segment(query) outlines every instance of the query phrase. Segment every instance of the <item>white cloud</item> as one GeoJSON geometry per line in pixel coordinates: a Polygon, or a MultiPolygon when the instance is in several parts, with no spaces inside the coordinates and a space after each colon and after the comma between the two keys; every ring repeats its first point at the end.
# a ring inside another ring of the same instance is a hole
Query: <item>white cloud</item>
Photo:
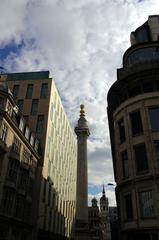
{"type": "Polygon", "coordinates": [[[16,54],[11,52],[3,64],[9,71],[29,71],[49,69],[54,77],[62,98],[65,99],[64,104],[69,117],[73,125],[76,121],[79,114],[79,106],[82,101],[86,106],[87,116],[90,126],[92,135],[88,143],[89,151],[89,181],[94,184],[100,184],[104,182],[113,181],[113,176],[107,119],[106,111],[107,101],[107,90],[116,79],[116,69],[120,67],[122,62],[122,55],[126,49],[130,46],[129,39],[130,33],[147,20],[148,16],[159,12],[159,5],[157,0],[144,0],[140,2],[137,0],[71,0],[67,1],[63,0],[30,0],[15,0],[14,2],[7,0],[1,3],[1,16],[0,29],[1,33],[0,40],[0,49],[12,41],[19,43],[22,39],[25,44],[20,53],[16,54]]]}
{"type": "Polygon", "coordinates": [[[2,48],[11,41],[16,41],[14,42],[19,43],[22,37],[25,25],[25,20],[27,4],[27,0],[18,0],[14,1],[6,0],[2,2],[1,3],[1,14],[0,29],[1,33],[0,38],[0,48],[2,48]]]}

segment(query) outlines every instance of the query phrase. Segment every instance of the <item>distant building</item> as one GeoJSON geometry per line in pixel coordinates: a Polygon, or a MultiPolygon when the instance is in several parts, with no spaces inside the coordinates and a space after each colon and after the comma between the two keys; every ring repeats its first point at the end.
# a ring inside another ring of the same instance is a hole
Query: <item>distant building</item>
{"type": "Polygon", "coordinates": [[[105,240],[110,240],[111,238],[110,228],[109,215],[109,204],[108,199],[105,195],[105,190],[103,185],[103,189],[102,196],[100,199],[100,219],[101,225],[102,235],[102,239],[105,240]]]}
{"type": "Polygon", "coordinates": [[[123,240],[140,239],[150,240],[151,239],[155,240],[159,239],[159,190],[158,192],[159,180],[159,117],[159,15],[149,16],[148,21],[131,33],[131,42],[132,46],[126,51],[123,57],[123,67],[117,71],[117,81],[111,87],[108,93],[108,114],[112,151],[115,179],[117,183],[116,194],[119,217],[120,235],[123,240]]]}
{"type": "Polygon", "coordinates": [[[92,206],[90,207],[88,207],[88,213],[89,227],[90,239],[95,240],[101,240],[102,238],[102,234],[100,222],[100,216],[99,207],[98,207],[96,198],[93,198],[92,201],[92,206]]]}
{"type": "Polygon", "coordinates": [[[0,239],[6,240],[32,239],[32,235],[36,224],[37,215],[38,211],[37,206],[38,201],[37,196],[37,182],[36,182],[38,170],[40,162],[39,147],[39,142],[29,128],[25,120],[22,115],[18,113],[18,109],[5,82],[0,82],[0,239]]]}
{"type": "Polygon", "coordinates": [[[96,198],[93,198],[92,201],[92,206],[88,208],[89,223],[90,235],[90,239],[103,240],[111,240],[110,224],[109,217],[109,206],[108,199],[105,195],[105,190],[103,185],[103,189],[102,196],[100,199],[100,211],[99,209],[96,198]]]}
{"type": "Polygon", "coordinates": [[[39,200],[39,205],[36,228],[34,230],[34,238],[35,240],[38,234],[38,239],[60,239],[73,238],[74,234],[75,203],[76,199],[76,182],[77,148],[77,144],[76,137],[71,127],[65,112],[57,90],[53,79],[49,77],[49,71],[43,71],[39,72],[11,73],[4,73],[0,75],[2,80],[6,81],[13,95],[14,100],[24,118],[26,123],[30,128],[30,130],[39,141],[41,145],[41,153],[42,157],[37,178],[38,184],[37,189],[41,197],[37,196],[39,200]]]}

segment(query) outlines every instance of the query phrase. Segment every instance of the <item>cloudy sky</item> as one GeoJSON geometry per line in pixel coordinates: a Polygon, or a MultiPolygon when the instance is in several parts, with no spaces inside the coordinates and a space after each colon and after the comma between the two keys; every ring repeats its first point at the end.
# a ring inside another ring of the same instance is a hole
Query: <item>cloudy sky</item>
{"type": "Polygon", "coordinates": [[[73,127],[74,127],[79,114],[79,106],[81,102],[85,104],[91,135],[88,144],[89,188],[89,197],[101,195],[103,182],[106,187],[106,193],[109,198],[110,205],[115,205],[114,186],[107,186],[107,183],[114,182],[107,118],[106,110],[107,102],[107,92],[112,83],[116,80],[116,69],[122,67],[122,56],[124,52],[130,45],[130,33],[147,20],[148,15],[159,14],[159,0],[44,0],[1,0],[0,41],[0,66],[5,67],[8,72],[50,70],[50,76],[54,78],[67,113],[73,127]]]}

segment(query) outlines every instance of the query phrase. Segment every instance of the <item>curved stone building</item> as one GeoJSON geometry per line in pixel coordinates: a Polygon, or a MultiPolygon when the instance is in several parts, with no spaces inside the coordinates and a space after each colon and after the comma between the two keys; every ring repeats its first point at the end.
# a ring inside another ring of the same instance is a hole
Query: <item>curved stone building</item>
{"type": "Polygon", "coordinates": [[[123,68],[117,70],[117,81],[111,87],[108,93],[108,114],[112,151],[115,179],[117,183],[116,194],[119,217],[121,238],[130,240],[131,239],[159,239],[159,16],[155,16],[148,17],[148,21],[131,33],[131,47],[125,53],[123,57],[123,68]]]}

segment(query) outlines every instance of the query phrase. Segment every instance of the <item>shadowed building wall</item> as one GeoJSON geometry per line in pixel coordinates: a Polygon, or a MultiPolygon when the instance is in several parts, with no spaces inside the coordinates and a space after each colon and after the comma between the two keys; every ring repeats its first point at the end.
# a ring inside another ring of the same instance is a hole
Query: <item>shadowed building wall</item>
{"type": "Polygon", "coordinates": [[[158,192],[159,181],[159,94],[159,15],[149,16],[148,21],[131,33],[131,41],[132,45],[125,53],[123,57],[123,68],[117,70],[117,81],[113,84],[108,93],[108,114],[111,142],[115,179],[117,183],[116,192],[118,211],[120,226],[120,231],[122,239],[159,239],[159,190],[158,192]]]}
{"type": "Polygon", "coordinates": [[[37,214],[38,211],[37,206],[38,201],[37,196],[38,192],[36,186],[36,181],[39,169],[40,162],[39,147],[39,142],[32,132],[29,136],[28,133],[29,129],[22,115],[18,113],[18,109],[6,84],[6,82],[1,79],[0,84],[0,239],[10,240],[13,239],[19,240],[24,239],[32,239],[32,235],[36,224],[37,214]]]}

